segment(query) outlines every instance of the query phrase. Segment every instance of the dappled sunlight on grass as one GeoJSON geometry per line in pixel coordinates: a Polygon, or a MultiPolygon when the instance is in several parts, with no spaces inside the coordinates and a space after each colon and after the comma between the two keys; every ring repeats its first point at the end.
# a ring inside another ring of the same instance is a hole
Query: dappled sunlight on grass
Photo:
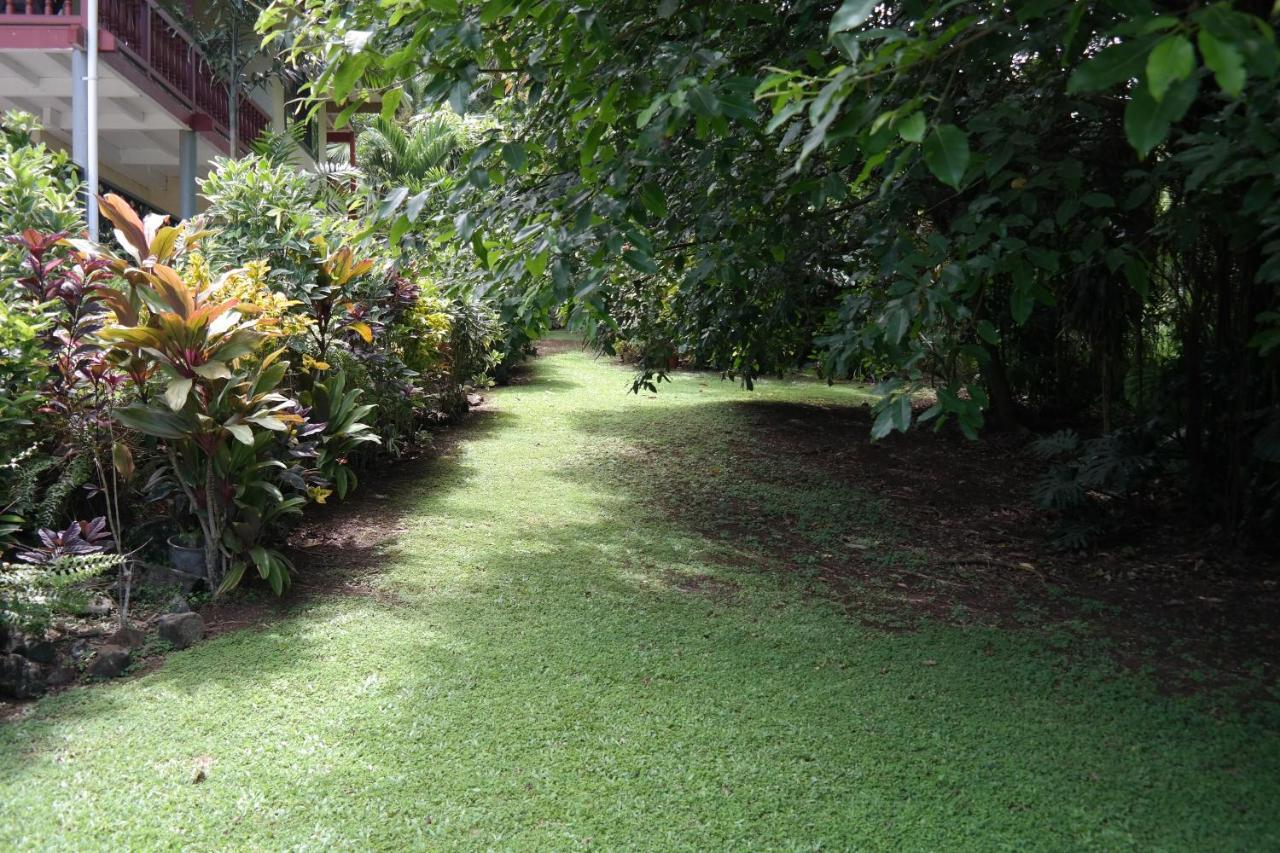
{"type": "Polygon", "coordinates": [[[798,399],[824,406],[858,403],[861,392],[813,383],[763,383],[754,394],[700,375],[680,375],[655,398],[627,395],[628,372],[576,352],[540,359],[524,382],[494,393],[497,409],[417,486],[396,491],[403,528],[375,582],[394,600],[355,596],[310,602],[285,621],[225,636],[171,657],[162,670],[133,681],[68,693],[41,703],[31,718],[0,727],[0,842],[5,846],[386,847],[688,847],[1270,847],[1279,842],[1273,811],[1280,747],[1268,721],[1214,718],[1192,701],[1167,698],[1076,645],[1018,633],[928,625],[912,633],[882,633],[859,627],[800,576],[770,571],[770,525],[783,520],[822,547],[899,538],[879,499],[818,478],[799,484],[759,463],[762,448],[743,448],[741,400],[798,399]],[[721,540],[701,523],[722,496],[761,515],[766,525],[721,540]],[[193,767],[207,762],[207,778],[193,785],[193,767]],[[687,505],[660,509],[673,496],[687,505]]]}

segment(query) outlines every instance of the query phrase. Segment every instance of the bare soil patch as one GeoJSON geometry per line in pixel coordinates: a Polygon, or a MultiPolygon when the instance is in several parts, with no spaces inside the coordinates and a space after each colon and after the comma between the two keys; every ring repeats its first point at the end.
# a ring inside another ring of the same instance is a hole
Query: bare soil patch
{"type": "MultiPolygon", "coordinates": [[[[919,430],[869,442],[870,412],[863,408],[749,402],[740,404],[755,431],[754,444],[795,459],[798,478],[807,469],[887,500],[892,522],[904,531],[904,544],[920,558],[907,566],[872,565],[867,560],[822,558],[820,573],[829,586],[862,620],[890,628],[904,620],[865,612],[865,594],[870,586],[903,615],[918,613],[936,619],[1024,628],[1035,624],[1065,626],[1106,642],[1121,663],[1132,669],[1153,669],[1164,688],[1180,692],[1252,682],[1266,689],[1276,685],[1280,629],[1280,562],[1273,556],[1232,551],[1194,520],[1165,516],[1131,528],[1088,553],[1065,552],[1051,547],[1049,534],[1057,519],[1032,504],[1029,490],[1043,470],[1021,438],[997,435],[975,442],[957,434],[919,430]]],[[[806,548],[794,539],[790,547],[806,548]]]]}

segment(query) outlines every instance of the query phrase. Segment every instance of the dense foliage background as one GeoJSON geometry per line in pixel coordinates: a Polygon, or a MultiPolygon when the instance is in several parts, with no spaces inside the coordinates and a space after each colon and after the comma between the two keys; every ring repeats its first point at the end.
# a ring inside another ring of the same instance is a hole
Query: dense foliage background
{"type": "Polygon", "coordinates": [[[741,379],[813,364],[827,376],[876,378],[883,396],[873,434],[951,420],[970,436],[989,426],[1052,433],[1040,451],[1056,464],[1037,492],[1042,503],[1076,511],[1065,541],[1080,544],[1099,531],[1097,509],[1179,504],[1220,525],[1229,536],[1270,535],[1280,499],[1280,421],[1277,202],[1278,65],[1270,0],[1206,3],[1129,0],[998,2],[614,2],[586,5],[559,1],[400,2],[277,0],[258,22],[274,42],[326,62],[312,93],[348,103],[340,122],[373,100],[389,115],[406,102],[486,112],[500,121],[465,161],[446,208],[424,214],[417,194],[392,192],[380,213],[400,233],[431,217],[440,243],[471,248],[476,291],[500,293],[506,318],[536,335],[558,310],[604,348],[636,358],[646,386],[676,363],[714,368],[741,379]]]}

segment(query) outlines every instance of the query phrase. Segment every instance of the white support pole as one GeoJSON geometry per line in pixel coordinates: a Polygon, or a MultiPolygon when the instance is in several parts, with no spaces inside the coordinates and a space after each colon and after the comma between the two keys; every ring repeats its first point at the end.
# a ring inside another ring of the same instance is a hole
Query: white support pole
{"type": "Polygon", "coordinates": [[[193,130],[180,130],[179,136],[180,217],[185,220],[196,215],[196,181],[197,135],[193,130]]]}
{"type": "Polygon", "coordinates": [[[90,240],[97,241],[99,237],[99,212],[96,198],[99,187],[98,140],[98,100],[97,96],[99,31],[98,26],[98,0],[85,0],[86,36],[86,71],[85,75],[86,117],[86,137],[85,168],[88,197],[86,216],[90,240]]]}
{"type": "Polygon", "coordinates": [[[86,89],[87,67],[87,58],[84,49],[78,46],[73,48],[71,56],[72,66],[72,159],[81,168],[81,174],[85,175],[87,160],[87,94],[86,89]]]}

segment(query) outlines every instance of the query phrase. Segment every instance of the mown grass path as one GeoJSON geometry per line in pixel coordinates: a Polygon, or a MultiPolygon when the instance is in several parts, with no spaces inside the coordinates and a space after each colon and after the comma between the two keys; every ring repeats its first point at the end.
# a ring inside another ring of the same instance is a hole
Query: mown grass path
{"type": "MultiPolygon", "coordinates": [[[[874,499],[821,481],[787,483],[738,464],[743,390],[706,378],[680,377],[654,398],[625,394],[630,373],[573,351],[535,361],[528,382],[493,393],[494,410],[478,415],[454,451],[393,496],[403,533],[385,553],[377,583],[387,594],[306,603],[284,621],[224,636],[171,657],[160,671],[122,683],[72,691],[41,703],[26,719],[0,725],[0,848],[385,849],[764,848],[995,849],[1280,849],[1280,742],[1272,719],[1210,715],[1198,701],[1160,697],[1141,677],[1117,676],[1106,657],[1039,634],[940,626],[890,634],[862,628],[810,590],[804,577],[767,571],[766,530],[726,540],[655,508],[685,494],[691,518],[717,512],[717,502],[755,495],[760,505],[785,498],[850,531],[891,524],[874,499]]],[[[762,384],[754,398],[856,404],[854,391],[776,382],[762,384]]]]}

